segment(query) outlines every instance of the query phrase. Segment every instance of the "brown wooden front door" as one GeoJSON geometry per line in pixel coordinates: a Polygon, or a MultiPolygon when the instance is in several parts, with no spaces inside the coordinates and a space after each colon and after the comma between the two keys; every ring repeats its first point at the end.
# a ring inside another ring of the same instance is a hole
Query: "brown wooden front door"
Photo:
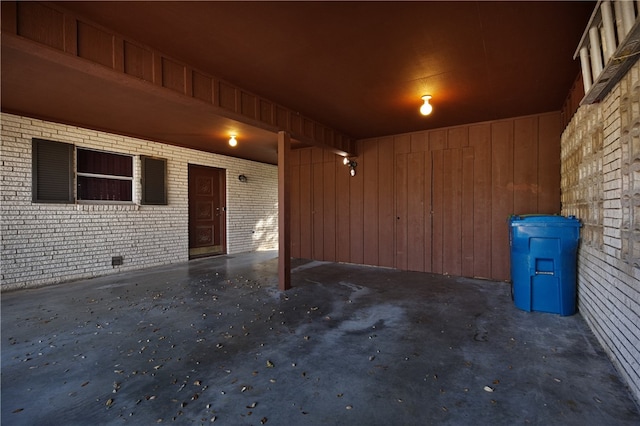
{"type": "Polygon", "coordinates": [[[226,193],[225,170],[221,169],[194,165],[189,165],[189,189],[188,193],[189,201],[189,257],[196,257],[220,254],[226,253],[225,209],[226,201],[226,193]]]}

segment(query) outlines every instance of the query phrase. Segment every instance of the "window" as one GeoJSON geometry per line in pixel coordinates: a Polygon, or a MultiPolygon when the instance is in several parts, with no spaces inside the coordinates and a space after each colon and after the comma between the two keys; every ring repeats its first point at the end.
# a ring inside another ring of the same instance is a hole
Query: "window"
{"type": "Polygon", "coordinates": [[[133,165],[133,160],[131,156],[77,148],[77,200],[86,200],[123,201],[132,201],[133,165]]]}
{"type": "Polygon", "coordinates": [[[141,176],[141,194],[137,194],[134,183],[134,156],[77,147],[71,144],[33,138],[32,143],[32,202],[37,203],[72,203],[76,200],[95,201],[114,201],[129,202],[140,201],[144,204],[167,205],[167,159],[141,156],[141,176]]]}

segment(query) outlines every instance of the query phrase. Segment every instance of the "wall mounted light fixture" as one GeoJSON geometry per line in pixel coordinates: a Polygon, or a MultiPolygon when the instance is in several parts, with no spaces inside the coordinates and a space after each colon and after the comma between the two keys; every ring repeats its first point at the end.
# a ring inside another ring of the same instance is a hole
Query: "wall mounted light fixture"
{"type": "Polygon", "coordinates": [[[431,99],[431,95],[423,95],[422,98],[424,102],[423,104],[420,108],[420,113],[425,116],[430,114],[432,112],[433,108],[429,101],[431,99]]]}
{"type": "Polygon", "coordinates": [[[232,134],[230,137],[228,144],[232,147],[238,146],[237,145],[236,135],[232,134]]]}
{"type": "Polygon", "coordinates": [[[355,169],[358,163],[346,157],[344,157],[343,162],[344,165],[348,166],[350,170],[350,174],[352,177],[356,175],[356,171],[355,169]]]}
{"type": "Polygon", "coordinates": [[[247,178],[246,175],[242,174],[238,176],[239,181],[245,183],[249,180],[247,178]]]}

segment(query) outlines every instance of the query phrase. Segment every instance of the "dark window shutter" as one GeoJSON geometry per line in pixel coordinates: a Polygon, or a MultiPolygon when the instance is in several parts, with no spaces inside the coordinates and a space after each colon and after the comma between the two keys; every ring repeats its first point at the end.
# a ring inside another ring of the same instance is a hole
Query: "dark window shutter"
{"type": "Polygon", "coordinates": [[[155,205],[167,205],[167,188],[166,169],[167,161],[166,159],[141,156],[142,187],[142,204],[155,205]]]}
{"type": "Polygon", "coordinates": [[[71,203],[74,201],[73,190],[73,145],[64,143],[32,138],[32,201],[43,203],[71,203]]]}

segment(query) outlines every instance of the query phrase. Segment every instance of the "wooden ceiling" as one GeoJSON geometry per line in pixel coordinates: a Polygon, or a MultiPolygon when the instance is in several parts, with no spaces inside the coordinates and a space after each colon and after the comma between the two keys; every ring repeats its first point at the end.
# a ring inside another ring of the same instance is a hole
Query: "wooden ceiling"
{"type": "MultiPolygon", "coordinates": [[[[121,35],[304,115],[357,139],[361,139],[559,110],[579,72],[579,63],[571,58],[596,3],[572,1],[514,2],[182,2],[124,2],[72,1],[51,4],[121,35]],[[432,94],[433,113],[425,118],[418,113],[422,94],[432,94]]],[[[209,109],[196,110],[154,88],[109,78],[105,72],[80,70],[72,63],[62,63],[59,58],[7,43],[2,39],[2,108],[6,111],[41,117],[271,163],[275,162],[275,134],[211,116],[209,109]],[[235,124],[243,129],[250,145],[230,152],[224,134],[235,124]]]]}

